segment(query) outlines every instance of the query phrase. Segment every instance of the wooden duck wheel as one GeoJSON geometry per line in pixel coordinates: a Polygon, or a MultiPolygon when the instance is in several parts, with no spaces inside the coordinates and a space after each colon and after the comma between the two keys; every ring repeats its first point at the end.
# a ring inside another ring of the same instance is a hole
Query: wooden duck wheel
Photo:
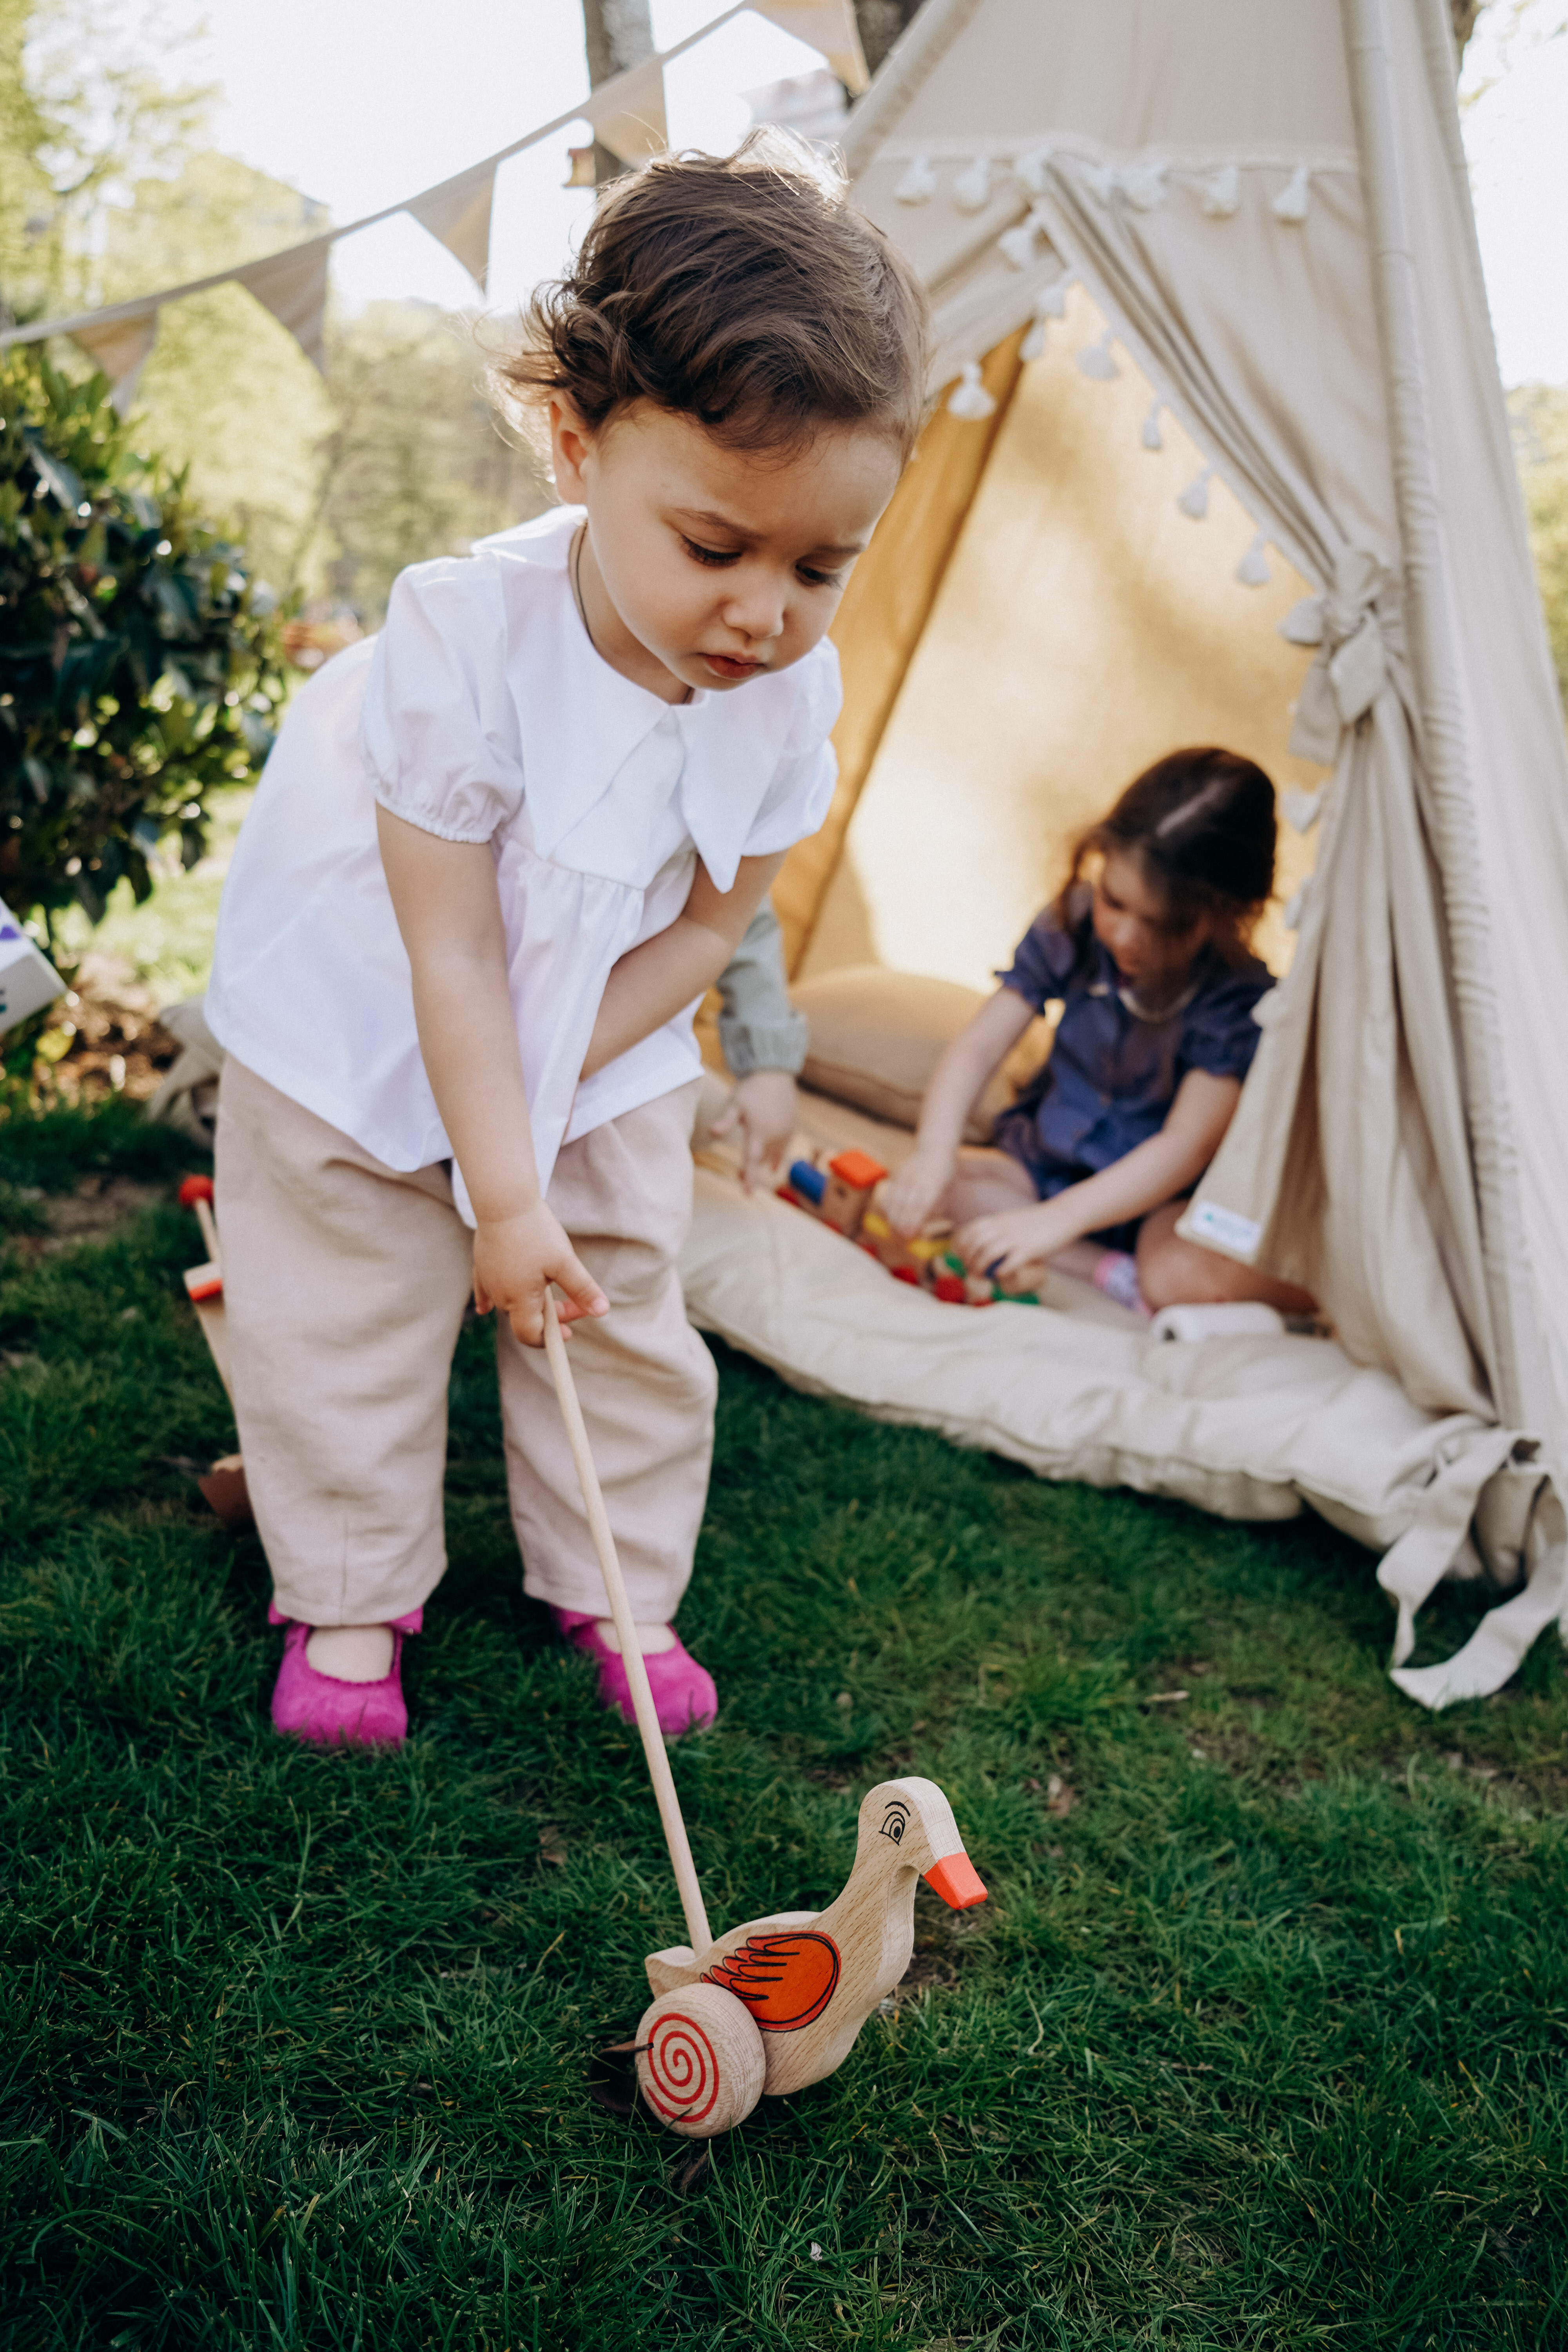
{"type": "Polygon", "coordinates": [[[687,2138],[712,2138],[731,2130],[753,2110],[763,2093],[767,2064],[763,2035],[746,2005],[731,1992],[715,1984],[699,1982],[659,1997],[644,2013],[637,2032],[636,2063],[638,2084],[645,2101],[670,2129],[687,2138]]]}
{"type": "Polygon", "coordinates": [[[843,2062],[864,2022],[906,1972],[912,1950],[915,1887],[921,1876],[953,1909],[968,1909],[987,1897],[964,1848],[951,1807],[938,1785],[915,1776],[879,1783],[861,1801],[854,1869],[838,1896],[824,1912],[788,1911],[745,1923],[715,1940],[710,1931],[554,1305],[547,1294],[543,1321],[547,1351],[625,1663],[634,1711],[685,1916],[690,1944],[649,1955],[645,1963],[654,2000],[639,2022],[634,2048],[638,2087],[651,2111],[681,2137],[710,2139],[734,2128],[765,2095],[781,2095],[824,2078],[843,2062]]]}

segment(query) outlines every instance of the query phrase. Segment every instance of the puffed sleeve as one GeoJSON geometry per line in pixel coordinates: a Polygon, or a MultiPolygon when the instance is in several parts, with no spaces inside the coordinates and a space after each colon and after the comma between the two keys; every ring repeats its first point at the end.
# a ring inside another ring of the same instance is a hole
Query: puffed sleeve
{"type": "Polygon", "coordinates": [[[1038,1015],[1047,1002],[1063,998],[1079,958],[1081,943],[1076,930],[1063,925],[1053,903],[1037,917],[1016,949],[1012,966],[995,973],[1001,984],[1023,997],[1038,1015]]]}
{"type": "Polygon", "coordinates": [[[774,855],[816,833],[826,818],[837,777],[837,757],[830,737],[843,702],[837,649],[826,638],[802,661],[799,699],[775,767],[741,854],[746,856],[774,855]]]}
{"type": "Polygon", "coordinates": [[[1217,1076],[1245,1080],[1260,1041],[1260,1033],[1253,1015],[1257,1005],[1275,983],[1266,966],[1251,961],[1246,967],[1226,973],[1214,987],[1204,990],[1188,1010],[1178,1056],[1178,1070],[1199,1069],[1217,1076]]]}
{"type": "Polygon", "coordinates": [[[384,627],[377,639],[362,719],[362,748],[378,802],[397,816],[445,840],[484,843],[516,814],[523,797],[523,772],[515,707],[507,687],[506,612],[493,562],[483,557],[442,559],[405,570],[395,583],[384,627]]]}

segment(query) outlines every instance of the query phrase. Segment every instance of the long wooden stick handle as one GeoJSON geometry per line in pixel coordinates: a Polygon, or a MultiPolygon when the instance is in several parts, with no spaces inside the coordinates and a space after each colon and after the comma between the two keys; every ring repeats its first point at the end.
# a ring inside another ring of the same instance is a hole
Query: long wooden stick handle
{"type": "Polygon", "coordinates": [[[196,1198],[193,1205],[211,1262],[221,1269],[221,1256],[216,1223],[208,1202],[204,1198],[196,1198]]]}
{"type": "Polygon", "coordinates": [[[701,1954],[712,1940],[687,1832],[652,1697],[644,1660],[589,1444],[586,1431],[552,1295],[547,1292],[544,1314],[545,1346],[620,1646],[637,1725],[693,1951],[701,1954]]]}

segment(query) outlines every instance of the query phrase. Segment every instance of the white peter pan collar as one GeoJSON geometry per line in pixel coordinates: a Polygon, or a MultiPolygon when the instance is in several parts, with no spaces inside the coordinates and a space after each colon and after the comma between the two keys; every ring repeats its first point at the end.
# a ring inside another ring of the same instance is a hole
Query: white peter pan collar
{"type": "Polygon", "coordinates": [[[534,848],[548,859],[574,835],[574,865],[585,858],[596,871],[614,874],[623,856],[637,861],[637,844],[609,838],[595,844],[589,820],[630,762],[637,761],[637,785],[653,799],[663,782],[677,795],[684,824],[717,888],[730,889],[756,816],[755,796],[737,788],[739,776],[770,773],[792,730],[801,683],[789,672],[751,682],[727,696],[696,688],[685,704],[670,704],[621,675],[594,649],[577,610],[567,570],[571,542],[584,516],[581,508],[560,508],[536,520],[476,543],[476,559],[490,558],[501,571],[509,615],[521,625],[508,636],[508,672],[523,758],[525,793],[534,848]],[[505,575],[520,564],[534,576],[521,597],[505,575]]]}

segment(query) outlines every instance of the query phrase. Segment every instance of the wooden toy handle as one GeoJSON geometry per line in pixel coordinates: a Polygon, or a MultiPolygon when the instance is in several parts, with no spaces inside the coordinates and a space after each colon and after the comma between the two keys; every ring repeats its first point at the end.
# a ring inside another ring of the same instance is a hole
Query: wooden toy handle
{"type": "Polygon", "coordinates": [[[211,1206],[214,1188],[211,1180],[202,1176],[191,1176],[182,1181],[178,1195],[181,1203],[193,1210],[197,1219],[210,1262],[221,1271],[221,1257],[216,1223],[211,1206]]]}
{"type": "Polygon", "coordinates": [[[552,1295],[547,1290],[544,1309],[545,1345],[614,1622],[619,1638],[634,1709],[693,1952],[700,1954],[712,1941],[694,1863],[602,1494],[552,1295]]]}
{"type": "Polygon", "coordinates": [[[193,1204],[208,1254],[210,1262],[221,1269],[221,1257],[216,1223],[208,1202],[205,1198],[198,1197],[193,1204]]]}

